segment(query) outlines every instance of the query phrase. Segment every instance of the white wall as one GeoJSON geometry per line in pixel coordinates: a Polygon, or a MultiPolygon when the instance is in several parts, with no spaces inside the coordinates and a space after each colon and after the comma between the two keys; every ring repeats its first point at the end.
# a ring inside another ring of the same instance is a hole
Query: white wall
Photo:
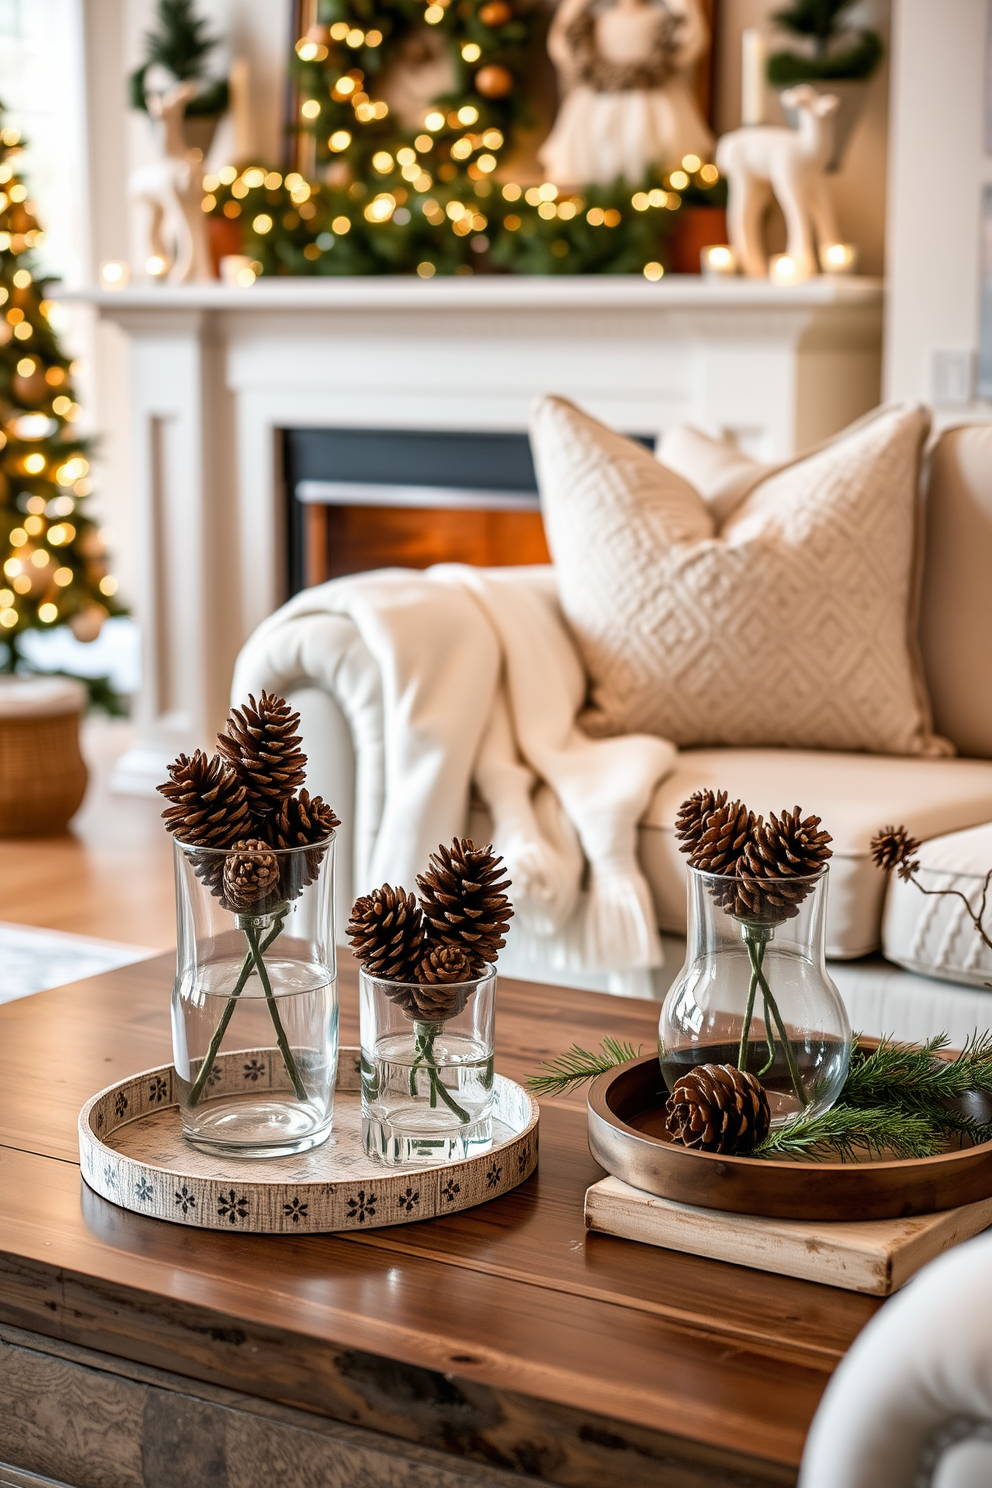
{"type": "Polygon", "coordinates": [[[983,184],[992,180],[992,157],[984,153],[983,116],[987,43],[987,0],[894,0],[887,268],[888,290],[883,388],[886,397],[932,399],[934,352],[956,352],[970,358],[977,347],[979,316],[980,209],[983,184]]]}

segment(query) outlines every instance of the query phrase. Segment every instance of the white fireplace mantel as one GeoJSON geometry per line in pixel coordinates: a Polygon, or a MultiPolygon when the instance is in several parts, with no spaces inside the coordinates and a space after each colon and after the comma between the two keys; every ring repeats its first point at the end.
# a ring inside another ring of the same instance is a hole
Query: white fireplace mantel
{"type": "Polygon", "coordinates": [[[245,291],[218,284],[75,294],[125,330],[131,346],[132,483],[140,578],[133,602],[143,634],[143,684],[137,712],[139,743],[117,773],[121,788],[148,789],[179,750],[208,745],[225,712],[233,659],[246,636],[284,597],[283,505],[278,433],[289,427],[333,427],[524,430],[532,397],[545,390],[569,395],[595,415],[630,433],[653,434],[684,420],[768,460],[782,459],[830,434],[878,402],[883,288],[877,280],[826,277],[788,288],[757,281],[683,276],[652,283],[631,277],[261,280],[245,291]]]}

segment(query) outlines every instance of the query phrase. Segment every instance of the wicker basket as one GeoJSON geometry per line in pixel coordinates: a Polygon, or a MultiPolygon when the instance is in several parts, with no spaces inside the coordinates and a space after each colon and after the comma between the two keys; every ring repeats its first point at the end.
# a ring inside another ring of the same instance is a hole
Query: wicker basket
{"type": "Polygon", "coordinates": [[[88,776],[79,745],[79,722],[87,697],[81,684],[62,678],[0,677],[0,837],[52,835],[63,832],[83,800],[88,776]]]}

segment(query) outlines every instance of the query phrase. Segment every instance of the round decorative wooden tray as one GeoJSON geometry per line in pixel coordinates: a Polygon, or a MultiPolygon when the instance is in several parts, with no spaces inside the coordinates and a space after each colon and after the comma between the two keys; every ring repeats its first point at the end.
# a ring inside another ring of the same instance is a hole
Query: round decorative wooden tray
{"type": "MultiPolygon", "coordinates": [[[[595,1159],[613,1175],[640,1190],[699,1207],[774,1218],[856,1220],[899,1218],[954,1208],[992,1196],[992,1142],[951,1151],[932,1158],[892,1161],[826,1162],[778,1161],[717,1154],[688,1149],[671,1141],[664,1130],[666,1090],[655,1054],[632,1060],[599,1076],[590,1087],[588,1102],[589,1147],[595,1159]]],[[[968,1109],[981,1120],[992,1120],[992,1103],[972,1096],[989,1109],[968,1109]]]]}
{"type": "MultiPolygon", "coordinates": [[[[90,1188],[117,1206],[174,1223],[202,1228],[267,1233],[329,1232],[409,1223],[469,1208],[506,1193],[532,1175],[538,1160],[538,1105],[522,1088],[503,1076],[495,1075],[494,1142],[489,1151],[460,1162],[425,1168],[390,1168],[367,1157],[362,1149],[359,1049],[340,1049],[332,1135],[324,1145],[301,1155],[264,1159],[223,1158],[202,1153],[182,1138],[172,1066],[161,1066],[112,1085],[91,1099],[80,1112],[78,1131],[82,1175],[90,1188]]],[[[236,1062],[239,1071],[252,1051],[235,1051],[218,1056],[219,1064],[236,1062]]]]}

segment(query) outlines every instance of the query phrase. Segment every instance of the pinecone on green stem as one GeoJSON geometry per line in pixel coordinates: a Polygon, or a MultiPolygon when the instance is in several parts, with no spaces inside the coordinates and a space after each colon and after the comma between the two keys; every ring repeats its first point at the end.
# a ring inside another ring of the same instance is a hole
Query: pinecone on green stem
{"type": "Polygon", "coordinates": [[[727,881],[711,883],[708,887],[716,902],[731,913],[736,913],[738,887],[736,875],[754,826],[754,816],[740,800],[728,802],[726,791],[715,795],[710,791],[697,793],[682,805],[676,825],[681,839],[682,851],[687,852],[690,864],[698,870],[722,877],[727,881]]]}
{"type": "Polygon", "coordinates": [[[300,747],[300,716],[280,697],[263,691],[257,703],[251,694],[241,709],[233,708],[225,733],[218,736],[218,751],[245,785],[249,809],[256,821],[261,822],[304,784],[306,757],[300,747]]]}
{"type": "Polygon", "coordinates": [[[225,857],[223,871],[223,906],[236,913],[265,914],[281,901],[280,870],[278,859],[265,842],[258,839],[250,839],[235,844],[225,857]]]}
{"type": "Polygon", "coordinates": [[[316,879],[326,848],[311,845],[325,842],[340,823],[333,809],[318,796],[313,797],[303,788],[299,794],[284,801],[266,824],[266,834],[270,845],[277,849],[309,847],[309,851],[281,859],[283,877],[284,897],[288,900],[296,898],[302,890],[316,879]]]}
{"type": "Polygon", "coordinates": [[[470,840],[456,838],[449,849],[442,846],[431,857],[429,869],[417,879],[422,910],[433,945],[459,946],[470,959],[473,976],[481,975],[487,964],[493,964],[505,943],[504,934],[514,911],[505,891],[511,884],[503,876],[502,859],[494,854],[491,847],[476,848],[470,840]]]}
{"type": "MultiPolygon", "coordinates": [[[[350,943],[367,975],[382,981],[413,984],[421,960],[425,933],[422,914],[413,894],[387,884],[355,900],[348,928],[350,943]]],[[[402,1007],[416,1008],[416,997],[412,992],[396,999],[402,1007]]]]}
{"type": "Polygon", "coordinates": [[[739,884],[735,912],[736,918],[766,924],[776,924],[795,917],[831,854],[829,833],[821,829],[820,817],[803,817],[798,805],[791,812],[772,813],[767,823],[761,816],[755,821],[738,868],[739,884]]]}
{"type": "Polygon", "coordinates": [[[201,847],[225,848],[247,835],[250,822],[246,788],[236,774],[216,755],[210,760],[203,751],[196,750],[191,757],[181,754],[168,768],[169,780],[157,788],[172,804],[163,813],[166,829],[184,843],[201,847]]]}

